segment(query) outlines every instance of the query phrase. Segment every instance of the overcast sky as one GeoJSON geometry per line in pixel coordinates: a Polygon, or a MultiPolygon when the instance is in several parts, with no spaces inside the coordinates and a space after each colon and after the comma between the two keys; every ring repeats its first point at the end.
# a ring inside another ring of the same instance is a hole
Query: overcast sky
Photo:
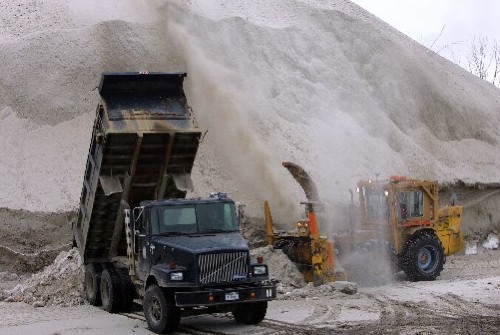
{"type": "Polygon", "coordinates": [[[443,33],[432,49],[448,58],[457,58],[465,52],[467,43],[475,36],[483,35],[488,37],[488,41],[492,44],[494,39],[500,44],[500,0],[351,0],[397,29],[421,43],[429,47],[439,34],[444,24],[445,27],[443,33]]]}

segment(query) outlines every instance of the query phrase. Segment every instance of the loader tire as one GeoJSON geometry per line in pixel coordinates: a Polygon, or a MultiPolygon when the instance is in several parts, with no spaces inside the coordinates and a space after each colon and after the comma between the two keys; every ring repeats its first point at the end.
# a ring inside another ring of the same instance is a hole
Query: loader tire
{"type": "Polygon", "coordinates": [[[102,266],[97,263],[88,263],[85,268],[85,275],[84,284],[86,297],[89,303],[94,306],[99,306],[101,303],[100,284],[101,280],[102,266]]]}
{"type": "Polygon", "coordinates": [[[177,329],[180,322],[181,312],[179,308],[174,305],[173,298],[168,296],[161,288],[154,284],[146,288],[143,304],[145,317],[149,327],[152,331],[158,334],[170,333],[177,329]]]}
{"type": "Polygon", "coordinates": [[[267,301],[260,301],[258,302],[240,304],[236,306],[232,313],[236,321],[243,324],[250,325],[254,325],[260,323],[265,317],[267,310],[268,305],[267,301]]]}
{"type": "Polygon", "coordinates": [[[115,313],[119,311],[121,307],[121,287],[118,274],[116,272],[113,266],[106,266],[102,273],[101,280],[100,290],[101,292],[102,308],[107,311],[111,313],[115,313]]]}
{"type": "Polygon", "coordinates": [[[404,272],[410,281],[431,281],[436,279],[440,274],[443,268],[445,261],[445,256],[444,249],[438,237],[432,233],[423,233],[416,236],[408,241],[402,254],[401,264],[404,272]]]}

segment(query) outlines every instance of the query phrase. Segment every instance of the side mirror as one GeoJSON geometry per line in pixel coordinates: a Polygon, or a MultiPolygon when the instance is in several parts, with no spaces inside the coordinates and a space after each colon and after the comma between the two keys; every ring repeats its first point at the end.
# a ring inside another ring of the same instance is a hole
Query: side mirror
{"type": "Polygon", "coordinates": [[[235,205],[236,205],[237,217],[238,225],[241,225],[241,221],[244,219],[245,215],[245,210],[246,204],[242,202],[236,202],[235,205]]]}
{"type": "Polygon", "coordinates": [[[452,206],[455,206],[455,203],[459,202],[458,201],[458,197],[456,193],[454,192],[453,192],[450,199],[450,202],[452,206]]]}

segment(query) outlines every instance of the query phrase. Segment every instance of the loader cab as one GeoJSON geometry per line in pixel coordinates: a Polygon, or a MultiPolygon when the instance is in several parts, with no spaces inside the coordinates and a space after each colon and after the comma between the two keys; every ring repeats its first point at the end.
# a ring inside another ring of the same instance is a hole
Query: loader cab
{"type": "Polygon", "coordinates": [[[384,225],[388,225],[393,222],[402,225],[415,221],[422,220],[425,210],[430,206],[424,206],[425,200],[425,194],[421,187],[408,185],[405,179],[392,177],[388,180],[382,181],[362,181],[358,183],[357,190],[359,194],[360,210],[364,227],[366,228],[373,226],[373,224],[384,225]]]}
{"type": "Polygon", "coordinates": [[[370,227],[374,224],[383,225],[387,225],[389,222],[389,218],[390,214],[388,192],[385,186],[380,183],[369,180],[367,181],[362,181],[358,183],[357,191],[359,195],[360,211],[362,219],[362,225],[366,228],[370,227]]]}
{"type": "Polygon", "coordinates": [[[422,190],[412,190],[410,191],[398,191],[396,194],[396,213],[398,222],[400,222],[423,217],[423,205],[424,199],[422,190]]]}

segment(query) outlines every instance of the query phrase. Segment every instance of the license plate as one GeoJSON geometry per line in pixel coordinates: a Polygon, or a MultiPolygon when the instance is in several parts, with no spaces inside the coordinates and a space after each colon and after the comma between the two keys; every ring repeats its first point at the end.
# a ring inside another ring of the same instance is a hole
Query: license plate
{"type": "Polygon", "coordinates": [[[238,300],[239,298],[239,293],[237,292],[229,292],[231,293],[226,293],[225,296],[225,300],[227,301],[231,301],[238,300]]]}

